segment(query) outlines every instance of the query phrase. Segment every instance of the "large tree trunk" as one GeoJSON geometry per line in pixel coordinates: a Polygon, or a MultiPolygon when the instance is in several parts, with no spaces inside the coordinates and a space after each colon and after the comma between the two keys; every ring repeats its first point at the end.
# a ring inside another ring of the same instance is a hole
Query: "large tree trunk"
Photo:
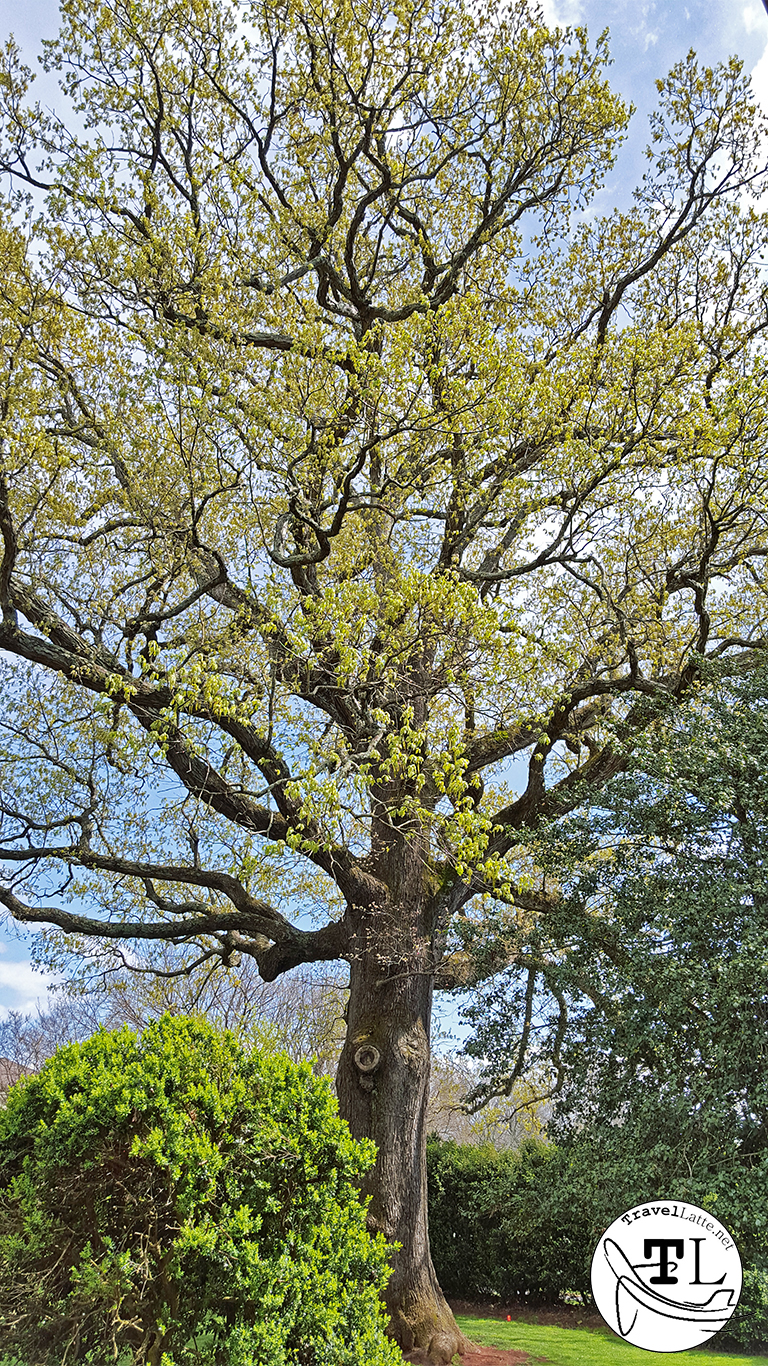
{"type": "Polygon", "coordinates": [[[368,1227],[403,1245],[392,1257],[394,1267],[385,1296],[391,1320],[390,1332],[404,1350],[423,1349],[435,1363],[449,1363],[455,1353],[465,1351],[469,1345],[461,1333],[437,1281],[430,1254],[427,1219],[426,1112],[429,1091],[432,988],[428,944],[411,942],[410,954],[400,937],[399,965],[381,948],[393,940],[394,921],[411,920],[403,906],[369,912],[365,934],[359,937],[359,949],[351,961],[347,1035],[337,1075],[340,1109],[355,1138],[370,1137],[377,1143],[378,1159],[363,1188],[371,1194],[368,1227]]]}

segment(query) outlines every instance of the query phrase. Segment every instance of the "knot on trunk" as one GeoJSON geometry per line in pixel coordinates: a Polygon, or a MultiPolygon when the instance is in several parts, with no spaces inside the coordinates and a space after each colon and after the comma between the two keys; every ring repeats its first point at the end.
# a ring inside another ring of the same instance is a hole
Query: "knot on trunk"
{"type": "Polygon", "coordinates": [[[354,1054],[354,1063],[360,1074],[359,1080],[362,1088],[366,1090],[373,1090],[373,1079],[372,1074],[378,1068],[381,1058],[380,1052],[374,1045],[366,1043],[359,1047],[354,1054]]]}

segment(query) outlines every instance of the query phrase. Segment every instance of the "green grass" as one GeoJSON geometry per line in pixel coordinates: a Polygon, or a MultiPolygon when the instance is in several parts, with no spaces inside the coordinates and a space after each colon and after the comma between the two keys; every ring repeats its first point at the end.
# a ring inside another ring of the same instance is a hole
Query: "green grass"
{"type": "Polygon", "coordinates": [[[535,1358],[543,1359],[555,1366],[682,1366],[683,1361],[689,1361],[697,1366],[768,1366],[768,1357],[739,1355],[708,1351],[690,1351],[683,1353],[650,1353],[622,1342],[614,1335],[595,1330],[565,1328],[520,1321],[505,1322],[484,1318],[475,1318],[457,1315],[457,1322],[468,1338],[478,1344],[523,1350],[535,1358]]]}

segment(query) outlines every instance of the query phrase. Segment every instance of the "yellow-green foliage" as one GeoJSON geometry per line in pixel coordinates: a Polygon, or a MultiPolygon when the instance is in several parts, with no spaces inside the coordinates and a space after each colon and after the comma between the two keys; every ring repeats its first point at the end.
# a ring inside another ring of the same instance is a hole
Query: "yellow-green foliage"
{"type": "MultiPolygon", "coordinates": [[[[228,957],[221,917],[237,910],[257,955],[290,938],[273,904],[355,906],[371,886],[351,874],[370,850],[372,808],[415,841],[438,923],[477,892],[513,903],[512,938],[526,935],[519,908],[541,881],[519,830],[525,818],[570,802],[573,770],[600,786],[616,730],[643,723],[633,695],[683,688],[690,651],[734,652],[763,638],[766,411],[762,279],[767,219],[747,204],[762,187],[762,122],[737,61],[702,70],[692,55],[661,82],[648,173],[632,210],[582,218],[624,135],[629,111],[606,84],[607,39],[548,29],[527,5],[350,0],[64,2],[61,34],[45,47],[45,65],[62,75],[61,112],[42,110],[12,41],[0,59],[0,169],[47,190],[45,214],[36,219],[22,198],[7,200],[0,216],[0,585],[5,729],[0,744],[10,795],[0,837],[31,871],[11,912],[28,920],[56,856],[73,871],[63,893],[131,923],[158,921],[159,896],[199,913],[182,941],[228,957]],[[516,807],[505,761],[525,752],[531,764],[528,808],[516,807]],[[191,902],[184,873],[190,837],[199,866],[191,902]],[[259,898],[258,917],[242,918],[246,892],[259,898]]],[[[58,914],[61,929],[98,935],[100,924],[58,914]]]]}

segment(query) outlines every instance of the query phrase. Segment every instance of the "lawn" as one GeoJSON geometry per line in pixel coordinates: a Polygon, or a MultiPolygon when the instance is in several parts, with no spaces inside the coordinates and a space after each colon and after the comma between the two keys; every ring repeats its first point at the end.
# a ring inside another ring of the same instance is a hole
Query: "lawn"
{"type": "Polygon", "coordinates": [[[553,1366],[682,1366],[682,1361],[689,1361],[694,1366],[768,1366],[768,1357],[739,1355],[717,1351],[690,1351],[683,1353],[651,1353],[624,1343],[608,1331],[569,1328],[518,1321],[508,1323],[486,1318],[479,1318],[457,1315],[457,1322],[468,1338],[479,1344],[528,1351],[533,1358],[544,1359],[553,1366]]]}

